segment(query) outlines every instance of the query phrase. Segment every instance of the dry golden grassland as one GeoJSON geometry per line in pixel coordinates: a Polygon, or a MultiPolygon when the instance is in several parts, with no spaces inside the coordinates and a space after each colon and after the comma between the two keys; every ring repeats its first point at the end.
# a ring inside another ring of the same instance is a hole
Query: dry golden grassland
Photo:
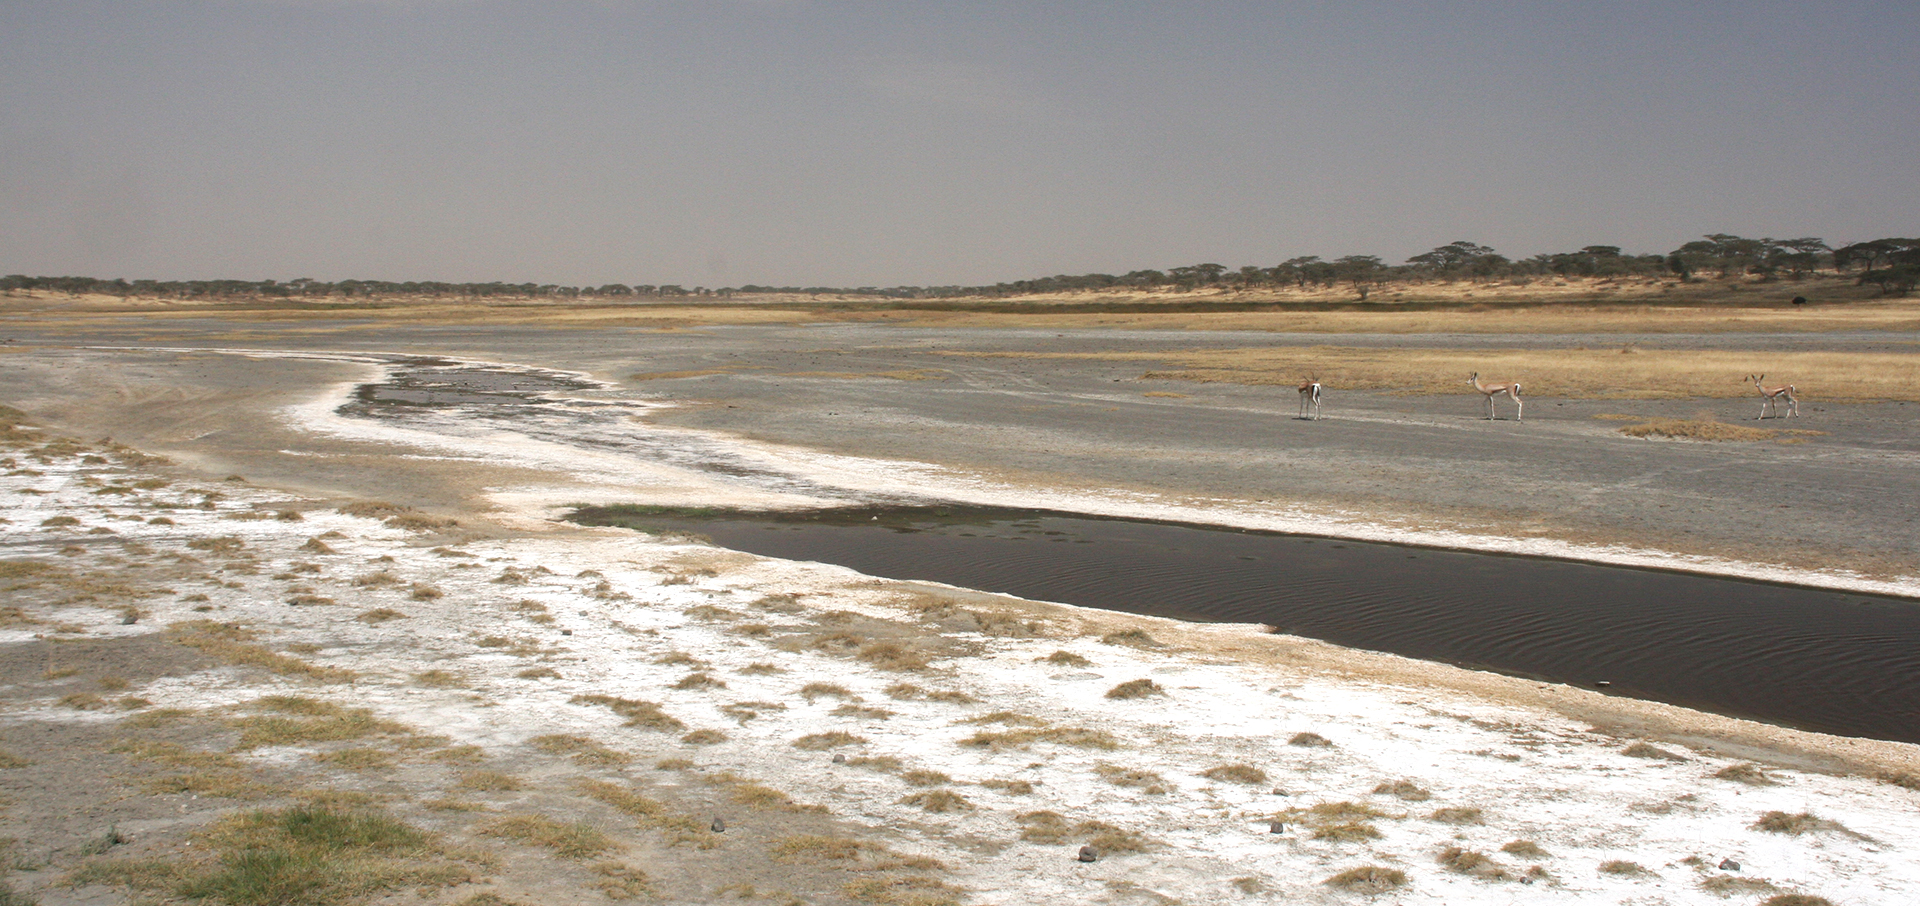
{"type": "Polygon", "coordinates": [[[1323,333],[1757,333],[1856,330],[1920,330],[1920,303],[1882,297],[1848,277],[1821,275],[1798,281],[1631,279],[1558,279],[1500,283],[1450,282],[1391,284],[1372,293],[1364,307],[1352,287],[1103,291],[901,301],[869,296],[782,294],[744,295],[722,300],[605,302],[520,299],[478,301],[455,297],[398,297],[294,303],[284,300],[186,301],[18,292],[0,301],[0,309],[29,309],[49,327],[82,325],[93,319],[136,313],[165,320],[207,318],[272,324],[277,334],[309,321],[318,332],[342,317],[391,324],[479,324],[568,328],[615,326],[675,330],[709,326],[861,321],[988,329],[1004,327],[1223,330],[1323,333]],[[1789,300],[1804,296],[1814,303],[1795,307],[1789,300]]]}

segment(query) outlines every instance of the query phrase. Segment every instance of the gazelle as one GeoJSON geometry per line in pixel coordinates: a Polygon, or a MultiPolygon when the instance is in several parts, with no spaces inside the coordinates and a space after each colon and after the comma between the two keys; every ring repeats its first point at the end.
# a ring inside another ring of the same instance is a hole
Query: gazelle
{"type": "Polygon", "coordinates": [[[1319,418],[1322,394],[1322,385],[1314,378],[1310,377],[1302,382],[1298,388],[1300,399],[1300,409],[1297,418],[1304,419],[1309,418],[1308,411],[1312,412],[1311,419],[1315,420],[1319,418]]]}
{"type": "Polygon", "coordinates": [[[1750,382],[1763,397],[1761,413],[1759,417],[1763,419],[1767,417],[1767,410],[1771,407],[1778,416],[1777,400],[1784,398],[1788,404],[1788,417],[1797,416],[1797,400],[1795,396],[1795,388],[1790,384],[1769,388],[1763,385],[1764,374],[1750,375],[1743,382],[1750,382]]]}
{"type": "Polygon", "coordinates": [[[1523,403],[1521,399],[1521,384],[1517,382],[1483,385],[1476,371],[1470,375],[1468,383],[1485,396],[1488,414],[1487,419],[1496,419],[1493,397],[1504,394],[1516,403],[1516,420],[1523,420],[1523,403]]]}

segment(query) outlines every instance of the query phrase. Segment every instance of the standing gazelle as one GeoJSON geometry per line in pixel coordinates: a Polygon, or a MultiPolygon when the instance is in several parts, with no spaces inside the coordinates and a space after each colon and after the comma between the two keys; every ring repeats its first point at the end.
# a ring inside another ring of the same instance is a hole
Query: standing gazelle
{"type": "Polygon", "coordinates": [[[1521,384],[1517,382],[1483,385],[1479,379],[1476,371],[1470,375],[1468,383],[1485,396],[1487,407],[1487,419],[1496,419],[1493,397],[1504,394],[1516,403],[1516,420],[1523,420],[1523,403],[1521,399],[1521,384]]]}
{"type": "Polygon", "coordinates": [[[1788,417],[1797,416],[1797,402],[1794,385],[1788,384],[1768,388],[1763,384],[1764,374],[1750,375],[1743,382],[1750,382],[1763,397],[1762,409],[1759,418],[1763,419],[1767,417],[1767,411],[1771,406],[1778,417],[1777,400],[1784,398],[1788,404],[1788,417]]]}
{"type": "Polygon", "coordinates": [[[1309,408],[1312,412],[1311,419],[1318,420],[1320,413],[1322,390],[1322,385],[1313,376],[1302,382],[1298,388],[1300,399],[1300,409],[1297,418],[1302,419],[1308,419],[1309,408]]]}

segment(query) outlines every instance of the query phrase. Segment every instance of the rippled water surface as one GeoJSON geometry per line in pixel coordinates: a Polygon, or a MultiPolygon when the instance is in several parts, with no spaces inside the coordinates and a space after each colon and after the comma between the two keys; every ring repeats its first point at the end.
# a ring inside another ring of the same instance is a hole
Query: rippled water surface
{"type": "MultiPolygon", "coordinates": [[[[627,515],[624,523],[646,528],[697,532],[724,546],[775,557],[836,563],[876,576],[928,580],[1029,598],[1190,620],[1264,623],[1290,633],[1349,646],[1588,686],[1606,683],[1607,691],[1830,733],[1920,742],[1920,602],[1664,572],[1252,532],[1042,513],[928,508],[844,511],[803,516],[627,515]]],[[[624,521],[588,511],[582,521],[624,521]]]]}

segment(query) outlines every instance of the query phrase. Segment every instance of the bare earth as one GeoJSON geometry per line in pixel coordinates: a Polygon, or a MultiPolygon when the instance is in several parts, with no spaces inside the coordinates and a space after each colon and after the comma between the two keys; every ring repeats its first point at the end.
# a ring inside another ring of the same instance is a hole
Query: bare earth
{"type": "Polygon", "coordinates": [[[236,819],[304,806],[387,816],[431,833],[440,871],[322,888],[321,901],[584,903],[631,897],[670,902],[942,903],[1363,901],[1388,902],[1748,902],[1797,891],[1848,904],[1913,902],[1920,877],[1902,851],[1920,835],[1920,747],[1816,735],[1227,627],[1200,627],[924,586],[553,521],[566,503],[643,502],[784,506],[929,496],[1644,563],[1920,595],[1920,438],[1912,399],[1802,399],[1800,419],[1753,420],[1759,399],[1726,394],[1654,399],[1527,395],[1526,421],[1486,420],[1479,395],[1350,390],[1327,372],[1326,419],[1296,421],[1290,356],[1319,348],[1553,353],[1626,347],[1746,356],[1913,356],[1920,337],[1896,309],[1857,329],[1565,334],[1283,332],[1240,317],[1231,330],[938,317],[832,318],[768,312],[665,324],[515,313],[494,323],[379,313],[107,312],[33,299],[12,304],[0,372],[23,427],[8,433],[0,529],[0,779],[13,887],[47,903],[243,899],[193,886],[229,864],[236,819]],[[432,355],[573,372],[605,382],[587,401],[625,405],[634,448],[568,442],[502,423],[380,424],[334,412],[387,361],[374,354],[432,355]],[[1705,415],[1780,433],[1742,444],[1637,439],[1622,424],[1705,415]],[[1194,364],[1270,361],[1266,371],[1221,379],[1194,364]],[[1326,882],[1372,866],[1375,888],[1326,882]],[[1106,695],[1131,680],[1152,680],[1144,698],[1106,695]],[[1769,813],[1810,817],[1782,833],[1769,813]]]}

